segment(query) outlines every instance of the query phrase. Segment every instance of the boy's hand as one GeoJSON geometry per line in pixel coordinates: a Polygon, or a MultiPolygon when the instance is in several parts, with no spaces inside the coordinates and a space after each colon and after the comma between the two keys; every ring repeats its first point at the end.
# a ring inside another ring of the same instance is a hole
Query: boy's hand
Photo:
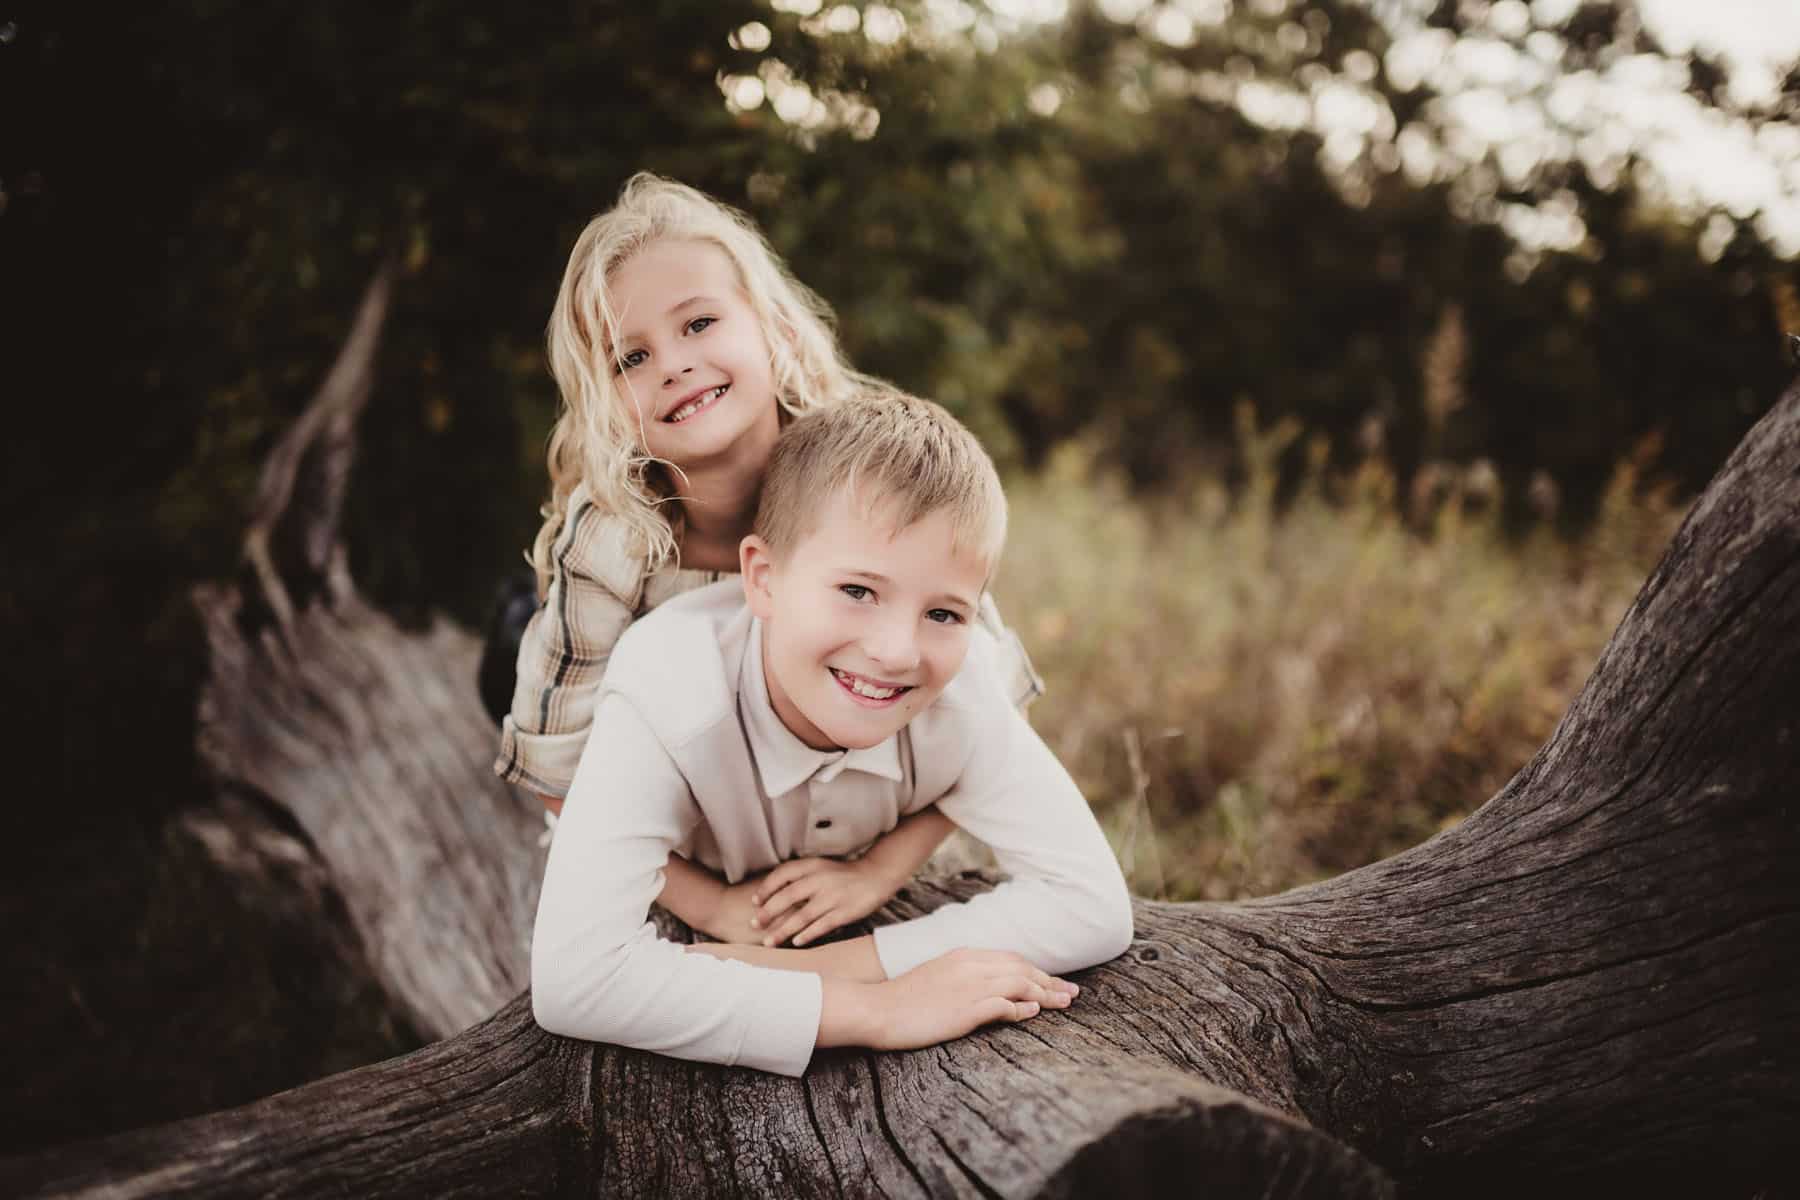
{"type": "Polygon", "coordinates": [[[762,943],[763,933],[754,920],[757,909],[755,895],[761,881],[752,877],[733,885],[724,885],[711,912],[704,932],[719,942],[750,945],[762,943]]]}
{"type": "Polygon", "coordinates": [[[777,946],[789,941],[798,948],[837,928],[869,915],[888,901],[901,885],[869,864],[867,859],[848,862],[826,858],[802,858],[784,862],[762,877],[755,890],[757,904],[752,924],[763,946],[777,946]]]}
{"type": "Polygon", "coordinates": [[[869,1021],[857,1043],[880,1049],[897,1050],[921,1048],[961,1037],[977,1028],[996,1021],[1020,1022],[1036,1015],[1044,1008],[1067,1008],[1078,991],[1077,985],[1045,973],[1017,954],[1011,952],[958,949],[927,962],[893,980],[870,988],[870,1003],[864,1017],[869,1021]]]}

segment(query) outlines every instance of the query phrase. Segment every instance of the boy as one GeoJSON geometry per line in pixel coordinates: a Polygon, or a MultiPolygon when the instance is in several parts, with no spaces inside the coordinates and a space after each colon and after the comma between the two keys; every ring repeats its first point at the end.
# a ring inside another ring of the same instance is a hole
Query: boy
{"type": "Polygon", "coordinates": [[[993,1020],[1020,1020],[1072,1001],[1076,988],[1048,973],[1079,969],[1121,954],[1133,936],[1129,896],[1115,860],[1078,790],[999,686],[992,639],[971,626],[1005,536],[1005,501],[991,463],[971,434],[934,403],[881,393],[798,418],[781,436],[768,469],[752,535],[740,546],[741,577],[674,598],[625,632],[607,669],[589,738],[547,864],[531,954],[534,1015],[551,1032],[798,1076],[816,1046],[917,1047],[951,1039],[993,1020]],[[735,881],[797,856],[856,854],[909,815],[933,805],[992,849],[1011,879],[985,895],[864,936],[807,949],[678,944],[659,939],[645,919],[673,850],[735,881]]]}

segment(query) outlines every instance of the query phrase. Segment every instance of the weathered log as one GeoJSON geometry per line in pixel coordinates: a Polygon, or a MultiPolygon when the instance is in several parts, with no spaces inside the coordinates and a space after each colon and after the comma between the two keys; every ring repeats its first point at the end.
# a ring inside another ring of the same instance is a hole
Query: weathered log
{"type": "Polygon", "coordinates": [[[424,633],[408,633],[361,600],[349,578],[336,524],[355,449],[354,421],[371,392],[377,346],[388,303],[391,269],[384,267],[370,284],[345,344],[313,403],[269,455],[245,544],[244,567],[235,586],[203,586],[195,592],[211,666],[200,704],[200,756],[220,783],[255,794],[289,813],[338,887],[373,974],[404,1021],[429,1038],[444,1038],[493,1013],[526,986],[530,926],[542,864],[538,802],[500,783],[491,772],[494,727],[471,701],[479,649],[468,634],[440,620],[424,633]]]}
{"type": "MultiPolygon", "coordinates": [[[[205,715],[214,770],[292,813],[335,879],[376,974],[422,1029],[449,1034],[510,999],[494,1017],[415,1054],[321,1081],[242,1108],[0,1163],[0,1188],[10,1193],[593,1193],[651,1195],[1142,1195],[1179,1188],[1219,1195],[1487,1194],[1601,1182],[1741,1191],[1786,1178],[1779,1154],[1800,1116],[1800,806],[1800,387],[1754,428],[1691,512],[1549,742],[1501,793],[1459,826],[1402,855],[1308,888],[1248,904],[1138,904],[1138,938],[1124,957],[1078,976],[1085,989],[1074,1008],[911,1054],[822,1051],[799,1081],[552,1038],[532,1025],[520,988],[537,855],[529,804],[486,774],[490,735],[475,707],[470,639],[446,627],[408,635],[362,604],[348,585],[315,588],[290,616],[221,588],[201,596],[215,660],[205,715]]],[[[879,918],[900,919],[987,886],[975,877],[911,885],[879,918]]]]}

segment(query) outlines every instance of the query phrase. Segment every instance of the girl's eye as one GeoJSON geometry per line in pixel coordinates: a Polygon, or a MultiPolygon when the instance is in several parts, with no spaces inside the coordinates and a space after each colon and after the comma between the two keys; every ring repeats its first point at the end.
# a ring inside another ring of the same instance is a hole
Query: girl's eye
{"type": "Polygon", "coordinates": [[[840,585],[839,590],[850,599],[860,601],[873,596],[872,590],[862,585],[850,584],[840,585]]]}
{"type": "Polygon", "coordinates": [[[635,349],[619,357],[616,362],[615,367],[616,373],[631,369],[641,364],[647,357],[647,353],[641,349],[635,349]]]}
{"type": "Polygon", "coordinates": [[[940,624],[963,624],[963,617],[955,611],[942,608],[937,608],[927,611],[927,619],[940,624]]]}
{"type": "Polygon", "coordinates": [[[696,318],[688,324],[688,333],[698,333],[703,331],[718,320],[714,316],[702,316],[696,318]]]}

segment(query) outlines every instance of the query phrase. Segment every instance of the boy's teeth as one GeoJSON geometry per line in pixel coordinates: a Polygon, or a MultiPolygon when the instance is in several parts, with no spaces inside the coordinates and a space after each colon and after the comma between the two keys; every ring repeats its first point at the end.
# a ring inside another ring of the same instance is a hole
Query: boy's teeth
{"type": "Polygon", "coordinates": [[[900,688],[880,688],[870,684],[858,677],[843,673],[839,673],[839,677],[856,693],[868,698],[882,700],[890,698],[903,689],[900,688]]]}

